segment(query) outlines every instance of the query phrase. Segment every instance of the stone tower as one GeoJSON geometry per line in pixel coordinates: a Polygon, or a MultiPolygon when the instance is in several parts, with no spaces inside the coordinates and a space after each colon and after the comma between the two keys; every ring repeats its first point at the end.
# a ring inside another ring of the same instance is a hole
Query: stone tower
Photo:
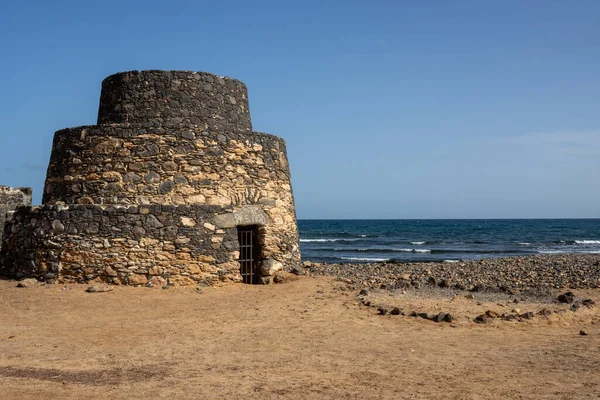
{"type": "Polygon", "coordinates": [[[0,258],[0,272],[17,277],[29,276],[66,281],[102,281],[119,284],[170,283],[179,284],[224,281],[267,282],[269,276],[281,269],[288,270],[300,262],[297,226],[285,143],[280,137],[252,131],[246,86],[240,81],[207,73],[183,71],[132,71],[111,75],[103,81],[97,125],[64,129],[55,133],[41,207],[20,208],[7,223],[11,228],[4,237],[4,244],[0,258]]]}

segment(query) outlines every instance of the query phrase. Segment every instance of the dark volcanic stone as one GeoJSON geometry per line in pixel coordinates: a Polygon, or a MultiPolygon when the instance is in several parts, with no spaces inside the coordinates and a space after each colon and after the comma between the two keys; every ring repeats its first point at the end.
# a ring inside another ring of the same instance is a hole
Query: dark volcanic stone
{"type": "Polygon", "coordinates": [[[488,322],[489,318],[486,314],[482,314],[478,316],[474,319],[474,322],[481,324],[484,324],[488,322]]]}
{"type": "Polygon", "coordinates": [[[395,315],[400,315],[402,312],[400,308],[396,307],[395,307],[391,310],[390,314],[395,315]]]}
{"type": "Polygon", "coordinates": [[[558,296],[558,298],[557,298],[560,303],[567,303],[569,304],[573,302],[575,298],[575,297],[574,293],[569,291],[558,296]]]}
{"type": "Polygon", "coordinates": [[[377,311],[381,315],[386,315],[389,311],[389,309],[385,306],[380,306],[377,311]]]}
{"type": "Polygon", "coordinates": [[[441,311],[438,315],[433,318],[433,321],[438,322],[442,322],[444,321],[446,317],[446,313],[442,312],[441,311]]]}
{"type": "Polygon", "coordinates": [[[585,299],[581,301],[581,305],[587,307],[591,307],[595,305],[595,302],[591,299],[585,299]]]}
{"type": "Polygon", "coordinates": [[[430,319],[428,314],[426,313],[417,313],[417,317],[418,316],[424,319],[430,319]]]}
{"type": "Polygon", "coordinates": [[[302,267],[298,265],[292,267],[291,272],[296,275],[301,276],[305,275],[306,273],[305,269],[302,267]]]}
{"type": "Polygon", "coordinates": [[[545,308],[539,311],[538,310],[538,315],[546,317],[550,316],[553,313],[552,310],[550,310],[545,308]]]}
{"type": "Polygon", "coordinates": [[[526,312],[524,313],[519,315],[520,318],[525,319],[530,319],[534,317],[534,313],[532,312],[526,312]]]}

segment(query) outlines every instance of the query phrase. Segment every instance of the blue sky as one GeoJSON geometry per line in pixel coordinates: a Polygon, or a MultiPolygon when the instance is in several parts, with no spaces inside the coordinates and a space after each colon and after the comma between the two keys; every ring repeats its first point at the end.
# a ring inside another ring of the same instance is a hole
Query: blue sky
{"type": "Polygon", "coordinates": [[[248,85],[253,128],[281,136],[287,140],[298,218],[519,218],[600,217],[600,1],[312,1],[111,1],[54,1],[4,2],[0,16],[0,184],[33,187],[36,201],[40,201],[53,133],[60,128],[96,123],[101,79],[115,72],[138,69],[179,69],[205,71],[240,79],[248,85]]]}

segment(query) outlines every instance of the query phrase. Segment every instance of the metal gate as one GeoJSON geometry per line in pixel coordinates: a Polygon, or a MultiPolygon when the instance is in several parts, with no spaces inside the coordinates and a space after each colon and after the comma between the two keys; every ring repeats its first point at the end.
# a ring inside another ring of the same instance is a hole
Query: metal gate
{"type": "Polygon", "coordinates": [[[240,248],[240,254],[239,258],[240,266],[240,271],[243,279],[243,283],[252,284],[257,283],[257,260],[259,252],[259,248],[257,238],[257,226],[238,226],[238,237],[240,248]]]}

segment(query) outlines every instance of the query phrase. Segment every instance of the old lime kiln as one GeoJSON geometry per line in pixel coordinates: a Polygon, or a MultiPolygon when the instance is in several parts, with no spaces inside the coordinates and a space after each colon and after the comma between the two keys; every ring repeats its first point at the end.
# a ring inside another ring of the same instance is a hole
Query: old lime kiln
{"type": "Polygon", "coordinates": [[[55,133],[41,207],[19,207],[7,221],[0,258],[0,272],[11,277],[30,277],[68,282],[102,281],[120,284],[189,284],[223,281],[266,282],[279,270],[288,270],[300,263],[296,217],[285,143],[280,137],[252,131],[246,86],[240,81],[207,73],[183,71],[132,71],[111,75],[103,81],[97,125],[64,129],[55,133]]]}

